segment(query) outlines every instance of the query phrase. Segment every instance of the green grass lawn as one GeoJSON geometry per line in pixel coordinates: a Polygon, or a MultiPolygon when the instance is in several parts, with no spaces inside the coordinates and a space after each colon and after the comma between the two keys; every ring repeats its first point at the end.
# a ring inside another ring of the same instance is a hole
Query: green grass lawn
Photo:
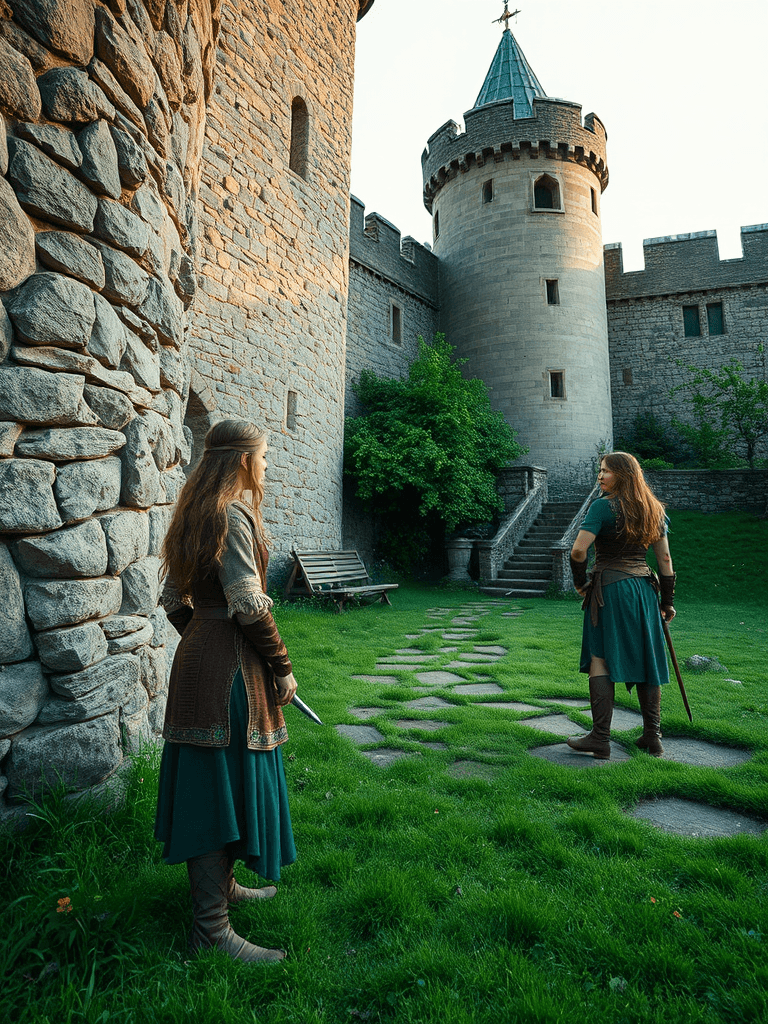
{"type": "MultiPolygon", "coordinates": [[[[441,646],[503,645],[510,654],[486,670],[505,689],[500,701],[585,695],[587,681],[577,671],[582,616],[577,601],[522,601],[519,619],[488,614],[472,643],[446,643],[437,633],[404,639],[428,624],[428,608],[457,608],[476,597],[469,592],[402,586],[390,608],[378,605],[337,615],[327,608],[279,606],[277,613],[303,695],[327,723],[322,729],[288,708],[289,741],[284,751],[299,860],[284,872],[276,899],[232,910],[234,928],[254,942],[288,948],[290,958],[275,967],[234,963],[214,951],[189,960],[185,938],[191,919],[185,867],[164,865],[152,836],[158,758],[156,750],[134,760],[123,805],[108,815],[89,803],[52,799],[39,808],[25,834],[3,837],[4,899],[0,1020],[19,1022],[162,1022],[334,1024],[338,1022],[606,1022],[758,1022],[768,1020],[768,834],[709,840],[672,836],[625,814],[641,799],[658,796],[691,798],[768,819],[767,524],[749,517],[672,514],[672,551],[680,578],[673,634],[681,665],[690,654],[717,655],[728,673],[683,673],[695,721],[689,723],[675,685],[665,689],[662,704],[663,733],[712,740],[748,750],[754,755],[742,766],[718,770],[650,758],[629,744],[630,761],[581,772],[529,756],[529,748],[562,739],[531,730],[519,714],[473,706],[473,699],[437,690],[453,707],[421,712],[404,709],[414,677],[402,672],[399,685],[385,687],[353,681],[351,675],[372,674],[377,658],[409,646],[436,653],[441,646]],[[333,725],[360,723],[347,709],[362,705],[380,709],[370,723],[408,756],[384,770],[371,764],[333,725]],[[395,725],[402,717],[447,721],[440,732],[404,731],[395,725]],[[456,779],[448,770],[457,761],[474,762],[475,775],[456,779]],[[68,897],[74,910],[57,914],[58,900],[68,897]],[[428,749],[417,740],[441,741],[446,749],[428,749]]],[[[619,703],[636,708],[635,700],[617,686],[619,703]]],[[[255,880],[241,865],[237,877],[246,884],[255,880]]]]}

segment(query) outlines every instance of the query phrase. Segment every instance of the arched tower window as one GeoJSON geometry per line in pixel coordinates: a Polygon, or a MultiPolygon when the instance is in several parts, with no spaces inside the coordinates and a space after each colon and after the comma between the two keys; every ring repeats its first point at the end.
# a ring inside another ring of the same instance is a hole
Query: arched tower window
{"type": "Polygon", "coordinates": [[[308,154],[309,144],[309,116],[307,107],[302,97],[294,97],[291,106],[291,128],[289,166],[291,170],[303,177],[307,177],[308,154]]]}
{"type": "Polygon", "coordinates": [[[534,208],[541,209],[562,210],[560,188],[559,184],[555,179],[545,173],[534,182],[534,208]]]}

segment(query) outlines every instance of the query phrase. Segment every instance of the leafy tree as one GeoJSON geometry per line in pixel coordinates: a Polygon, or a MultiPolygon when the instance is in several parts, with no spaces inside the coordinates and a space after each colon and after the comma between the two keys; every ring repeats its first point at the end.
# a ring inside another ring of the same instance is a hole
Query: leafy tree
{"type": "Polygon", "coordinates": [[[407,378],[388,378],[364,369],[353,389],[365,408],[364,414],[347,420],[345,430],[345,472],[357,482],[357,495],[370,510],[384,518],[386,555],[399,565],[409,564],[425,553],[431,542],[440,542],[460,525],[492,519],[502,508],[495,484],[496,470],[528,451],[515,441],[515,434],[500,414],[491,410],[487,388],[480,379],[464,379],[459,368],[465,361],[452,358],[453,348],[439,333],[431,344],[419,338],[419,356],[410,366],[407,378]]]}
{"type": "Polygon", "coordinates": [[[734,465],[734,455],[743,455],[750,468],[755,468],[755,460],[760,442],[768,433],[768,380],[755,378],[746,379],[743,366],[738,360],[733,359],[717,370],[705,369],[693,366],[686,367],[693,376],[690,380],[673,388],[671,393],[688,392],[687,402],[692,406],[696,426],[692,427],[675,420],[675,426],[696,449],[705,465],[734,465]]]}
{"type": "Polygon", "coordinates": [[[661,460],[670,467],[680,458],[680,437],[676,429],[662,422],[651,412],[644,412],[636,415],[626,437],[617,437],[615,443],[616,450],[624,450],[632,453],[643,463],[647,460],[661,460]]]}

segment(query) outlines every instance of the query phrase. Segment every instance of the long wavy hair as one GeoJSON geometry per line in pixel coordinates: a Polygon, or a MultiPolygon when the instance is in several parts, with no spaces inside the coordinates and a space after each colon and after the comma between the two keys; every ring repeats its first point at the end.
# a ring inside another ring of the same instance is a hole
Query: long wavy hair
{"type": "Polygon", "coordinates": [[[614,474],[614,482],[608,496],[618,501],[623,519],[623,529],[627,542],[634,544],[641,544],[646,547],[657,541],[663,535],[665,523],[665,506],[655,496],[645,480],[642,468],[634,456],[624,452],[612,452],[602,456],[601,463],[614,474]]]}
{"type": "Polygon", "coordinates": [[[227,530],[226,507],[236,498],[242,501],[240,469],[245,454],[251,494],[250,510],[260,536],[265,535],[260,508],[263,498],[263,488],[256,477],[254,455],[267,441],[267,432],[248,421],[228,419],[215,424],[205,436],[203,456],[182,488],[163,546],[161,556],[163,571],[168,573],[181,598],[191,599],[193,582],[216,572],[221,563],[227,530]],[[222,446],[231,446],[244,450],[213,450],[222,446]]]}

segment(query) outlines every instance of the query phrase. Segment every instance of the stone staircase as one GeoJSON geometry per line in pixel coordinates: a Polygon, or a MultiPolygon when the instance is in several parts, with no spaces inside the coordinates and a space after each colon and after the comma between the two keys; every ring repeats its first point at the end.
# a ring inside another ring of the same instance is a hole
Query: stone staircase
{"type": "Polygon", "coordinates": [[[548,502],[543,505],[541,514],[515,548],[512,555],[506,560],[496,579],[491,581],[482,588],[484,594],[519,598],[544,597],[552,577],[552,559],[551,548],[563,535],[581,506],[581,502],[548,502]]]}

